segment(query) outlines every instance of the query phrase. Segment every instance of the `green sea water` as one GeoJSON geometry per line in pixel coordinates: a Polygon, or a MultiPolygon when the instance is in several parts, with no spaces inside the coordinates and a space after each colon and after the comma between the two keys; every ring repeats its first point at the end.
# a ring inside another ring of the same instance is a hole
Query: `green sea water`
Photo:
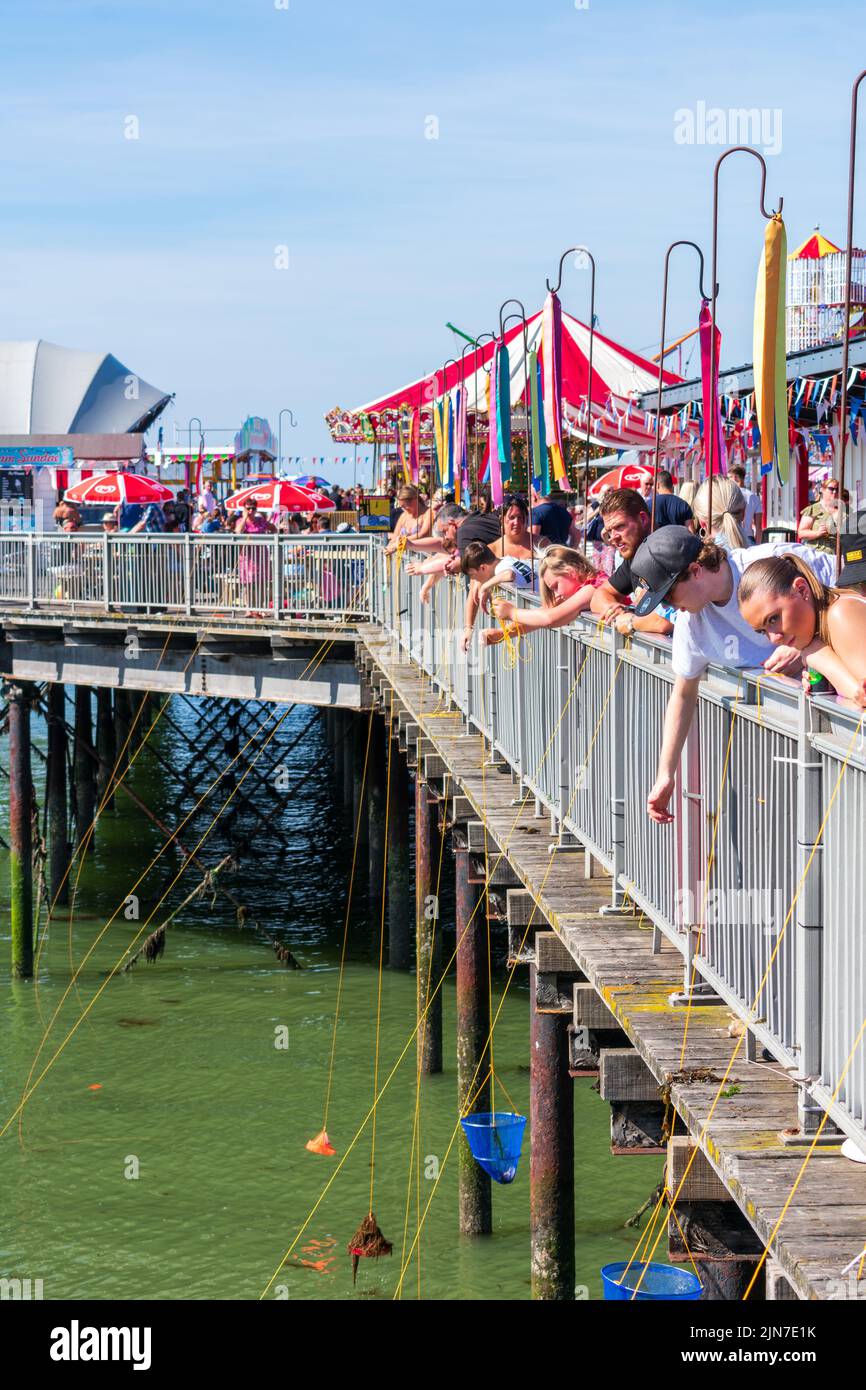
{"type": "MultiPolygon", "coordinates": [[[[494,1189],[494,1233],[472,1240],[458,1233],[456,1144],[445,1158],[457,1123],[453,972],[443,986],[445,1071],[421,1083],[419,1164],[411,1161],[415,1092],[415,974],[383,971],[378,1077],[388,1084],[377,1111],[372,1203],[381,1228],[395,1249],[389,1258],[361,1261],[355,1286],[346,1245],[369,1207],[373,1135],[366,1118],[373,1096],[379,919],[368,907],[364,870],[357,874],[337,1034],[328,1130],[338,1157],[313,1156],[304,1143],[321,1128],[336,1005],[353,827],[325,755],[324,727],[316,722],[287,759],[289,788],[275,791],[271,773],[312,712],[298,708],[289,715],[261,764],[267,779],[245,784],[265,820],[233,801],[197,851],[209,866],[234,849],[240,866],[224,884],[250,911],[243,926],[225,896],[198,898],[170,924],[164,957],[105,981],[151,912],[147,935],[202,877],[190,867],[173,886],[182,858],[169,849],[146,874],[163,835],[122,794],[100,821],[95,850],[79,877],[71,928],[68,908],[53,919],[40,958],[38,983],[9,981],[8,864],[3,852],[0,898],[3,913],[0,1027],[0,1125],[16,1110],[45,1030],[52,1024],[32,1077],[39,1085],[0,1142],[0,1277],[42,1279],[45,1299],[338,1299],[394,1297],[401,1279],[403,1298],[521,1300],[529,1297],[529,1127],[516,1181],[494,1189]],[[95,945],[107,919],[135,891],[139,920],[119,915],[95,945]],[[273,940],[288,945],[304,969],[288,970],[274,958],[273,940]],[[80,974],[70,991],[70,956],[80,974]]],[[[630,1255],[635,1235],[623,1225],[661,1178],[661,1160],[609,1155],[609,1111],[586,1079],[575,1080],[576,1277],[580,1296],[601,1297],[600,1265],[630,1255]]],[[[223,733],[208,730],[195,710],[171,703],[177,733],[160,724],[153,741],[173,771],[165,771],[146,750],[129,776],[136,790],[166,823],[175,827],[195,805],[187,780],[203,791],[210,779],[203,757],[226,763],[223,733]]],[[[529,1003],[526,974],[513,974],[495,1035],[496,1069],[515,1104],[529,1113],[529,1003]]],[[[180,833],[185,847],[193,850],[229,791],[218,788],[180,833]]],[[[454,949],[453,906],[446,881],[441,896],[446,959],[454,949]]],[[[499,949],[493,987],[495,1010],[509,978],[499,949]]],[[[269,716],[258,707],[243,716],[252,730],[269,716]]],[[[36,796],[43,800],[43,765],[34,757],[36,796]]]]}

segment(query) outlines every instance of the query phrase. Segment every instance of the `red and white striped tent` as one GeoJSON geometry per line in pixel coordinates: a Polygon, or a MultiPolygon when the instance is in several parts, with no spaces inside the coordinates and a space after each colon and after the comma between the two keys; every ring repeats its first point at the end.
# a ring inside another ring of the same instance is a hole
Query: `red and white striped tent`
{"type": "MultiPolygon", "coordinates": [[[[658,385],[658,366],[595,330],[593,349],[591,442],[619,450],[630,448],[646,449],[654,447],[655,415],[638,409],[634,398],[658,385]]],[[[346,414],[333,412],[329,420],[335,438],[352,437],[340,431],[340,421],[366,420],[380,439],[392,439],[396,413],[404,407],[427,409],[432,401],[459,384],[464,373],[470,412],[486,416],[488,373],[484,370],[492,356],[493,344],[489,341],[465,354],[462,365],[453,363],[346,414]]],[[[582,437],[585,433],[589,368],[589,327],[563,310],[562,374],[563,410],[566,431],[582,437]]],[[[519,409],[524,395],[526,366],[522,322],[511,324],[504,335],[509,357],[512,409],[519,409]]],[[[542,310],[527,319],[526,352],[537,351],[541,360],[542,310]]],[[[665,385],[676,384],[682,378],[665,370],[663,378],[665,385]]]]}

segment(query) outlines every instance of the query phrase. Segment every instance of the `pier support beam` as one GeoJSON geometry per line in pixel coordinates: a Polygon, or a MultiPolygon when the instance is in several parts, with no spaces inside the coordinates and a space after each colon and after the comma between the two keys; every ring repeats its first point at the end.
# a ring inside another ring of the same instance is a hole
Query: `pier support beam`
{"type": "Polygon", "coordinates": [[[392,969],[408,970],[410,965],[412,900],[412,889],[410,876],[409,813],[409,781],[405,761],[397,747],[395,726],[391,754],[387,858],[387,878],[389,945],[389,964],[392,969]]]}
{"type": "Polygon", "coordinates": [[[384,721],[377,714],[374,718],[370,742],[367,773],[369,892],[368,900],[372,919],[374,912],[376,922],[381,911],[386,849],[387,743],[384,721]]]}
{"type": "Polygon", "coordinates": [[[96,736],[96,748],[98,756],[97,781],[97,793],[99,805],[105,810],[112,809],[114,804],[114,795],[106,797],[114,768],[117,754],[112,706],[112,693],[109,687],[98,687],[97,693],[96,736]]]}
{"type": "Polygon", "coordinates": [[[128,765],[130,758],[130,749],[128,741],[130,732],[130,709],[128,692],[117,688],[114,693],[114,724],[117,770],[117,776],[121,775],[128,765]]]}
{"type": "MultiPolygon", "coordinates": [[[[458,1103],[461,1116],[468,1099],[473,1096],[470,1112],[490,1110],[490,1082],[478,1088],[478,1082],[490,1065],[487,1053],[490,1029],[489,944],[486,919],[476,910],[477,890],[473,882],[468,852],[461,848],[455,850],[455,888],[457,1055],[458,1103]]],[[[459,1137],[459,1230],[464,1235],[486,1235],[492,1232],[492,1181],[474,1160],[463,1132],[459,1137]]]]}
{"type": "MultiPolygon", "coordinates": [[[[91,688],[78,684],[75,689],[74,757],[73,762],[75,790],[76,846],[82,846],[94,820],[96,791],[95,782],[96,767],[90,751],[93,745],[91,702],[91,688]]],[[[91,833],[87,841],[88,852],[92,852],[94,847],[94,837],[91,833]]]]}
{"type": "Polygon", "coordinates": [[[358,721],[356,715],[351,711],[344,711],[343,720],[344,730],[342,798],[345,806],[350,809],[354,804],[354,755],[355,727],[358,721]]]}
{"type": "Polygon", "coordinates": [[[31,978],[33,974],[33,934],[32,829],[32,786],[30,752],[30,711],[33,689],[30,683],[7,686],[9,705],[9,766],[10,892],[12,951],[12,973],[15,978],[31,978]]]}
{"type": "MultiPolygon", "coordinates": [[[[530,1051],[530,1127],[531,1131],[530,1176],[531,1269],[532,1297],[536,1300],[569,1301],[575,1297],[573,1084],[569,1076],[568,1019],[565,1015],[539,1013],[531,1006],[530,1051]]],[[[530,1000],[536,999],[535,965],[530,967],[530,1000]]]]}
{"type": "Polygon", "coordinates": [[[346,715],[344,711],[335,708],[333,715],[333,724],[332,728],[333,736],[334,770],[335,780],[338,791],[342,794],[344,786],[344,765],[347,754],[345,733],[346,715]]]}
{"type": "Polygon", "coordinates": [[[371,719],[375,720],[375,714],[365,712],[363,716],[359,715],[354,722],[354,732],[352,743],[353,786],[352,791],[353,825],[357,834],[358,852],[358,862],[363,861],[361,851],[366,851],[369,844],[368,809],[367,802],[367,780],[366,776],[368,739],[372,737],[371,730],[371,719]]]}
{"type": "Polygon", "coordinates": [[[48,839],[48,879],[49,905],[65,905],[68,901],[68,870],[70,853],[67,812],[67,744],[65,714],[65,689],[62,684],[52,683],[47,686],[47,817],[48,839]]]}
{"type": "MultiPolygon", "coordinates": [[[[416,780],[416,945],[417,994],[419,1018],[423,1015],[441,975],[442,963],[441,936],[438,900],[435,896],[441,851],[436,802],[431,798],[428,786],[419,775],[416,780]]],[[[419,1029],[417,1038],[419,1067],[422,1074],[433,1074],[442,1072],[442,999],[440,990],[436,995],[419,1029]]]]}

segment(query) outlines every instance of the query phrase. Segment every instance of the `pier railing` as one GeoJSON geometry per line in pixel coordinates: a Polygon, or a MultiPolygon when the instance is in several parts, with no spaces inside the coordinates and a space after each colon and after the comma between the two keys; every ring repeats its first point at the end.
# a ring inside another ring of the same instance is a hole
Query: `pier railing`
{"type": "Polygon", "coordinates": [[[271,617],[345,621],[370,618],[370,561],[375,539],[364,536],[309,536],[276,534],[261,536],[177,534],[169,535],[81,534],[0,535],[0,604],[29,608],[103,612],[128,611],[237,616],[260,614],[271,617]]]}
{"type": "MultiPolygon", "coordinates": [[[[866,1152],[866,1046],[855,1045],[866,1014],[866,743],[857,712],[832,699],[804,696],[798,681],[713,666],[702,684],[697,719],[682,759],[672,826],[659,826],[646,815],[673,678],[668,640],[639,637],[628,640],[588,619],[514,643],[482,648],[477,633],[468,652],[462,650],[464,589],[456,583],[438,583],[428,604],[419,602],[421,581],[378,557],[373,612],[435,685],[488,740],[491,756],[506,759],[540,815],[550,815],[558,853],[582,846],[611,874],[611,907],[639,912],[683,954],[683,999],[721,998],[745,1027],[747,1055],[764,1046],[801,1084],[800,1119],[805,1132],[813,1132],[824,1111],[866,1152]]],[[[496,625],[480,614],[478,627],[496,625]]],[[[514,593],[521,605],[538,602],[514,593]]]]}

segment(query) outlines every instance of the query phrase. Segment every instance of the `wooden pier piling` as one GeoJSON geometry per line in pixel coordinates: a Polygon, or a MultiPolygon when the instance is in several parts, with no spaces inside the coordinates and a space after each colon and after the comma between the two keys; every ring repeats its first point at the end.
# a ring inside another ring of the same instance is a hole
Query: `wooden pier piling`
{"type": "MultiPolygon", "coordinates": [[[[457,943],[456,958],[457,1057],[458,1103],[461,1115],[470,1099],[469,1113],[490,1110],[490,1085],[486,1081],[479,1088],[478,1083],[489,1068],[488,1042],[490,1030],[489,943],[486,919],[476,910],[477,896],[468,851],[457,847],[455,854],[455,923],[457,943]]],[[[459,1230],[464,1235],[487,1235],[492,1231],[492,1181],[473,1158],[465,1135],[461,1133],[459,1140],[459,1230]]]]}
{"type": "Polygon", "coordinates": [[[7,686],[9,717],[9,745],[10,905],[12,948],[12,974],[16,979],[32,978],[34,941],[32,859],[32,785],[30,751],[30,712],[33,689],[31,683],[7,686]]]}
{"type": "Polygon", "coordinates": [[[65,714],[65,689],[62,684],[52,683],[47,686],[47,776],[48,883],[49,905],[65,905],[68,901],[68,870],[70,854],[67,802],[67,744],[65,714]]]}
{"type": "Polygon", "coordinates": [[[377,925],[382,903],[386,854],[387,743],[385,724],[380,717],[374,716],[369,752],[367,773],[369,896],[371,919],[377,925]]]}
{"type": "Polygon", "coordinates": [[[117,776],[121,775],[128,765],[130,758],[129,736],[130,732],[130,710],[128,693],[122,689],[115,689],[114,694],[114,729],[116,753],[117,776]]]}
{"type": "Polygon", "coordinates": [[[409,780],[404,758],[397,747],[395,726],[391,751],[387,857],[387,903],[389,938],[389,964],[392,969],[409,970],[411,955],[411,937],[412,895],[409,832],[409,780]]]}
{"type": "Polygon", "coordinates": [[[361,852],[367,850],[369,841],[366,771],[368,738],[371,734],[370,725],[370,714],[365,712],[354,719],[354,728],[352,740],[352,760],[353,774],[352,797],[353,825],[357,834],[358,862],[362,862],[363,856],[361,852]]]}
{"type": "MultiPolygon", "coordinates": [[[[530,1047],[530,1215],[532,1296],[534,1300],[569,1301],[575,1298],[573,1082],[569,1075],[568,1016],[554,1013],[540,1013],[531,1006],[530,1047]]],[[[536,967],[530,965],[530,1000],[536,1000],[536,967]]]]}
{"type": "Polygon", "coordinates": [[[94,846],[94,835],[87,836],[94,819],[96,800],[96,766],[91,750],[93,746],[91,691],[88,686],[76,685],[75,690],[75,711],[73,764],[75,793],[76,847],[87,843],[87,851],[92,853],[94,846]]]}
{"type": "Polygon", "coordinates": [[[117,754],[112,706],[112,693],[109,687],[98,687],[97,692],[96,729],[96,748],[98,757],[97,778],[97,793],[99,805],[105,810],[113,809],[114,795],[107,795],[117,754]]]}
{"type": "Polygon", "coordinates": [[[416,956],[418,1013],[420,1018],[429,1005],[429,1009],[418,1031],[417,1039],[419,1067],[422,1074],[433,1074],[442,1072],[442,1007],[441,990],[429,1002],[441,975],[442,963],[441,932],[438,897],[436,893],[441,852],[437,807],[427,784],[419,775],[416,779],[416,956]]]}

